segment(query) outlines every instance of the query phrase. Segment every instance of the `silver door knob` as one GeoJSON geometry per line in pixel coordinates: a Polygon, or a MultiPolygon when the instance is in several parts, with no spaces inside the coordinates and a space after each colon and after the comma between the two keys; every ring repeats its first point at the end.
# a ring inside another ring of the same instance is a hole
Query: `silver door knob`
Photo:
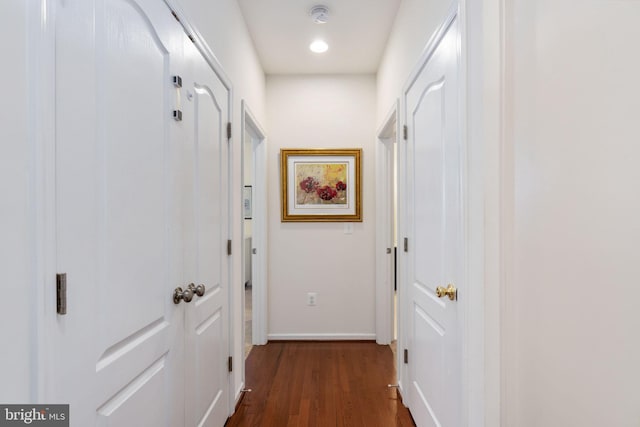
{"type": "Polygon", "coordinates": [[[188,289],[192,291],[194,293],[199,297],[201,297],[205,294],[206,290],[205,286],[202,284],[196,286],[196,285],[192,283],[188,285],[188,289]]]}
{"type": "Polygon", "coordinates": [[[174,304],[179,304],[182,299],[186,302],[184,303],[189,303],[193,298],[194,292],[190,289],[188,288],[184,290],[180,287],[178,287],[174,290],[173,297],[174,304]]]}

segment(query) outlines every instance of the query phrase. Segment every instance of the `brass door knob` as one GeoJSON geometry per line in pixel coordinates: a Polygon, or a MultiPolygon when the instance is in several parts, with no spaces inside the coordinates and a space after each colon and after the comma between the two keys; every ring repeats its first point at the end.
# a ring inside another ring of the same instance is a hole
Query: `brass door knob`
{"type": "Polygon", "coordinates": [[[454,285],[450,284],[446,288],[439,286],[436,289],[436,294],[439,298],[443,298],[444,296],[448,296],[451,301],[452,299],[452,301],[457,299],[457,290],[454,285]]]}
{"type": "Polygon", "coordinates": [[[190,289],[188,288],[184,290],[180,287],[177,287],[174,291],[173,296],[173,300],[174,304],[179,304],[181,300],[183,300],[187,303],[189,303],[193,298],[194,292],[190,289]]]}

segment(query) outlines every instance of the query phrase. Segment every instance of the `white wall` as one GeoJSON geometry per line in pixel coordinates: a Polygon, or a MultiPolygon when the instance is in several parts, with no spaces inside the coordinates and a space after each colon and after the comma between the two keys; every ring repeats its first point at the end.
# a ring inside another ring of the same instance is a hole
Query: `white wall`
{"type": "Polygon", "coordinates": [[[2,276],[0,306],[0,340],[2,344],[0,370],[0,402],[24,403],[32,401],[35,389],[31,384],[33,371],[31,339],[33,306],[37,304],[35,289],[34,231],[35,225],[33,213],[33,141],[29,134],[28,123],[29,111],[27,34],[27,2],[8,2],[0,15],[0,48],[5,66],[0,67],[0,81],[5,82],[0,104],[0,151],[0,249],[0,269],[2,276]]]}
{"type": "Polygon", "coordinates": [[[382,122],[402,93],[402,89],[418,61],[431,36],[443,21],[452,3],[452,0],[403,0],[400,4],[377,74],[377,95],[378,105],[376,119],[376,126],[382,126],[382,122]]]}
{"type": "Polygon", "coordinates": [[[504,403],[508,417],[503,426],[638,426],[640,422],[640,312],[638,308],[640,300],[640,166],[639,119],[640,113],[640,57],[637,50],[640,37],[640,3],[627,1],[515,0],[510,3],[509,28],[512,88],[509,92],[508,143],[513,151],[514,175],[512,200],[514,232],[509,305],[515,305],[514,314],[503,321],[516,326],[507,346],[513,349],[515,372],[507,372],[514,387],[504,403]]]}
{"type": "MultiPolygon", "coordinates": [[[[242,294],[244,287],[242,280],[242,196],[241,103],[243,98],[259,123],[266,128],[265,104],[265,77],[258,59],[239,7],[235,0],[204,1],[200,0],[179,0],[190,22],[205,40],[224,69],[233,86],[233,185],[233,255],[233,299],[234,307],[233,332],[233,348],[237,357],[236,366],[242,359],[243,352],[242,333],[242,294]]],[[[233,384],[236,395],[242,387],[241,369],[235,369],[233,384]]]]}
{"type": "Polygon", "coordinates": [[[267,109],[269,128],[268,167],[268,182],[272,183],[268,193],[269,273],[269,339],[335,338],[375,339],[375,259],[374,255],[375,231],[374,145],[376,100],[374,76],[345,75],[341,76],[267,76],[267,109]],[[280,148],[363,148],[362,171],[363,223],[354,223],[353,234],[344,234],[344,223],[281,223],[279,152],[280,148]],[[307,292],[317,292],[317,306],[306,306],[307,292]]]}

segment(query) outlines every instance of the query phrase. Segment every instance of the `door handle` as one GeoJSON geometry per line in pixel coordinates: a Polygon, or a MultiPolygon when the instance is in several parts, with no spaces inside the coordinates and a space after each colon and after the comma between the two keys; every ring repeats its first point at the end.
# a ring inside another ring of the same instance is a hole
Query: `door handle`
{"type": "Polygon", "coordinates": [[[189,303],[193,298],[194,292],[189,288],[188,288],[184,290],[180,287],[177,287],[174,291],[173,296],[173,300],[174,304],[179,304],[182,299],[186,302],[184,303],[189,303]]]}
{"type": "Polygon", "coordinates": [[[449,284],[446,288],[439,286],[436,289],[436,294],[439,298],[443,298],[444,296],[448,296],[451,301],[452,299],[452,301],[457,299],[457,290],[455,286],[451,284],[449,284]]]}
{"type": "Polygon", "coordinates": [[[206,290],[204,284],[196,285],[192,283],[188,285],[188,289],[193,293],[199,297],[201,297],[205,294],[206,290]]]}

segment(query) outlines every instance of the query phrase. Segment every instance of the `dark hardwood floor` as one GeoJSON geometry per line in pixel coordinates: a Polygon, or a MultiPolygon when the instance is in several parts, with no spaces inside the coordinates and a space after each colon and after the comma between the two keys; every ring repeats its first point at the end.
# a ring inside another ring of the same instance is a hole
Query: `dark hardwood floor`
{"type": "Polygon", "coordinates": [[[408,410],[404,407],[396,390],[386,385],[397,383],[391,348],[370,342],[273,342],[263,346],[254,346],[247,359],[246,370],[246,384],[253,392],[246,393],[235,413],[227,422],[226,427],[334,427],[374,427],[415,426],[408,410]]]}

